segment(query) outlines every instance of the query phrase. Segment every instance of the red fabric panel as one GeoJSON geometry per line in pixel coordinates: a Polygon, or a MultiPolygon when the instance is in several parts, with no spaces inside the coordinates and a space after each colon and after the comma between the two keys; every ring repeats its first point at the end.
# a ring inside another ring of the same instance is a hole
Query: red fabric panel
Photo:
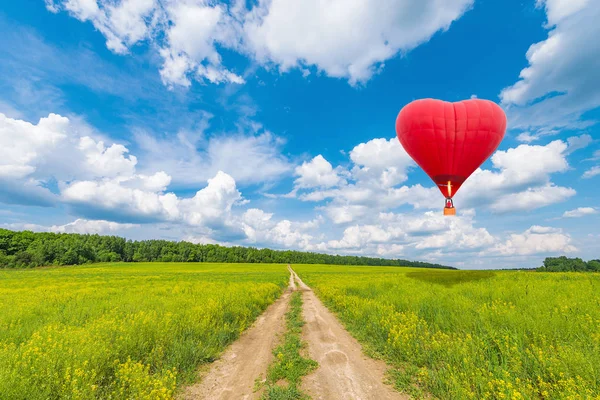
{"type": "Polygon", "coordinates": [[[488,100],[474,99],[453,103],[432,99],[424,99],[411,102],[400,111],[396,121],[396,132],[400,142],[407,152],[438,186],[444,197],[452,197],[464,182],[498,147],[504,136],[506,125],[506,117],[504,111],[496,104],[488,100]],[[451,194],[448,189],[449,181],[451,186],[451,194]]]}

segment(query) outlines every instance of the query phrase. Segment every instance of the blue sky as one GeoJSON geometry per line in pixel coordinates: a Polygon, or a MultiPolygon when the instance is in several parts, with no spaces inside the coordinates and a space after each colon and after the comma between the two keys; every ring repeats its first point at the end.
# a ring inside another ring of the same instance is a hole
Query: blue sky
{"type": "Polygon", "coordinates": [[[137,239],[155,238],[428,260],[469,268],[538,266],[545,256],[565,254],[586,259],[598,258],[600,159],[599,137],[600,77],[599,4],[590,0],[473,1],[345,0],[273,0],[216,2],[203,0],[25,0],[21,2],[2,1],[0,19],[0,227],[44,231],[116,234],[137,239]],[[458,218],[442,218],[443,199],[428,177],[410,160],[395,138],[394,121],[400,109],[414,99],[430,97],[457,102],[474,96],[498,102],[507,112],[509,129],[497,152],[471,177],[456,196],[458,218]]]}

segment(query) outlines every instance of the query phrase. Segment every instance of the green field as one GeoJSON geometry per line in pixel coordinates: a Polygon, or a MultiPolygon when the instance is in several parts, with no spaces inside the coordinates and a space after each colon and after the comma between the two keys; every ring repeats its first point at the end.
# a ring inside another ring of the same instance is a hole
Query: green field
{"type": "Polygon", "coordinates": [[[300,276],[339,317],[353,335],[367,346],[369,352],[388,361],[392,367],[389,377],[399,389],[418,397],[428,395],[443,399],[600,399],[600,274],[568,273],[452,271],[396,268],[303,266],[293,266],[300,276]]]}
{"type": "MultiPolygon", "coordinates": [[[[281,294],[289,276],[285,265],[251,264],[140,263],[116,264],[0,271],[0,399],[171,399],[182,384],[194,381],[198,367],[211,361],[281,294]]],[[[369,353],[387,361],[391,367],[389,377],[398,389],[417,397],[449,399],[600,399],[600,275],[587,273],[553,273],[502,271],[453,271],[388,267],[351,267],[316,265],[293,265],[295,270],[366,348],[369,353]]],[[[297,342],[291,342],[288,359],[300,361],[297,342]]],[[[295,335],[300,322],[297,311],[294,317],[290,332],[295,335]]],[[[288,363],[281,369],[275,363],[270,372],[284,371],[288,363]]],[[[288,351],[278,350],[282,355],[284,360],[288,351]]],[[[270,382],[281,378],[275,373],[270,382]]]]}
{"type": "Polygon", "coordinates": [[[27,270],[0,270],[0,399],[171,399],[179,383],[193,381],[198,366],[211,361],[249,325],[280,294],[287,283],[289,274],[285,265],[166,263],[125,263],[27,270]]]}

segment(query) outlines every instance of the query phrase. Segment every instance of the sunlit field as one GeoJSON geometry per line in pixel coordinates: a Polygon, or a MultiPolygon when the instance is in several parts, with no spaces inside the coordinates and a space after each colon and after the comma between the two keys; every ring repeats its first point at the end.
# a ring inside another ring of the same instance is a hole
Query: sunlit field
{"type": "Polygon", "coordinates": [[[179,384],[192,381],[199,366],[212,360],[248,326],[271,303],[282,293],[289,276],[285,265],[165,263],[103,264],[79,267],[46,268],[30,270],[0,270],[0,399],[171,399],[179,384]]]}
{"type": "Polygon", "coordinates": [[[340,318],[352,334],[367,347],[368,351],[388,361],[392,367],[389,377],[398,388],[416,397],[429,396],[445,399],[581,399],[600,398],[600,274],[572,273],[448,271],[384,267],[294,266],[299,275],[340,318]]]}

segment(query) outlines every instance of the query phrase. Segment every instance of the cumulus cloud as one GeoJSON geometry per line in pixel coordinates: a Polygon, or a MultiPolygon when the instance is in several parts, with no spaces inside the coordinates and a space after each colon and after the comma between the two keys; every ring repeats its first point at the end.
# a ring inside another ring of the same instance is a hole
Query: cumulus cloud
{"type": "Polygon", "coordinates": [[[137,162],[136,157],[128,154],[127,148],[119,144],[106,145],[102,140],[89,136],[91,129],[79,123],[75,123],[68,118],[55,114],[40,119],[36,125],[26,121],[9,118],[0,112],[0,184],[0,200],[8,198],[19,199],[28,198],[33,200],[37,198],[42,203],[52,202],[53,195],[45,186],[52,181],[69,181],[77,179],[90,179],[102,177],[115,178],[132,174],[137,162]]]}
{"type": "MultiPolygon", "coordinates": [[[[62,5],[68,12],[76,18],[82,21],[91,21],[95,28],[99,30],[106,38],[107,47],[114,52],[122,54],[128,51],[127,47],[147,37],[156,21],[153,17],[156,10],[156,2],[152,0],[125,0],[118,3],[92,0],[65,0],[62,5]]],[[[47,2],[50,6],[50,12],[58,10],[57,2],[47,2]]]]}
{"type": "Polygon", "coordinates": [[[332,77],[348,79],[351,84],[366,82],[382,67],[384,62],[400,53],[405,53],[427,41],[437,32],[446,30],[472,6],[473,0],[426,1],[388,0],[375,6],[367,0],[334,0],[325,4],[316,0],[305,1],[301,4],[294,0],[260,0],[248,6],[245,1],[237,0],[227,3],[218,3],[202,0],[45,0],[48,10],[55,13],[64,10],[80,21],[90,21],[96,29],[105,36],[107,48],[118,54],[126,54],[136,43],[149,42],[156,47],[163,61],[160,73],[165,85],[190,86],[191,78],[214,83],[226,82],[240,84],[244,83],[244,78],[223,65],[221,49],[234,50],[268,67],[274,64],[281,72],[298,67],[307,75],[310,66],[332,77]]]}
{"type": "Polygon", "coordinates": [[[249,51],[262,63],[273,63],[284,71],[295,67],[312,66],[332,77],[347,78],[352,83],[367,81],[377,70],[377,66],[401,52],[406,52],[427,41],[437,31],[448,29],[451,23],[459,18],[472,4],[472,0],[422,1],[388,0],[375,5],[367,0],[336,0],[325,3],[315,0],[309,0],[299,3],[294,0],[260,0],[247,17],[244,29],[249,51]]]}
{"type": "Polygon", "coordinates": [[[294,189],[290,195],[297,196],[300,200],[310,202],[328,202],[320,207],[335,224],[345,224],[358,220],[375,212],[384,211],[408,204],[416,208],[431,208],[436,203],[438,190],[434,188],[426,188],[418,184],[411,186],[398,186],[407,180],[407,171],[415,165],[403,149],[396,138],[389,139],[377,138],[356,146],[348,153],[352,164],[348,169],[341,166],[334,168],[325,158],[320,155],[296,169],[297,178],[294,189]]]}
{"type": "Polygon", "coordinates": [[[41,118],[37,124],[10,118],[0,112],[0,178],[8,178],[19,179],[28,177],[35,178],[51,175],[57,179],[66,180],[85,177],[114,177],[131,174],[135,168],[137,161],[136,157],[128,155],[128,150],[122,145],[116,143],[106,147],[103,141],[81,135],[82,127],[79,127],[66,117],[51,113],[47,117],[41,118]]]}
{"type": "Polygon", "coordinates": [[[322,247],[332,250],[350,251],[359,254],[374,254],[399,256],[408,252],[415,254],[426,252],[430,253],[440,250],[444,253],[463,252],[475,252],[495,244],[497,240],[484,228],[478,228],[474,226],[473,216],[470,212],[463,216],[455,218],[447,218],[436,212],[426,212],[421,214],[380,213],[368,224],[358,224],[350,226],[345,229],[341,238],[322,243],[322,247]]]}
{"type": "Polygon", "coordinates": [[[133,221],[160,221],[179,222],[184,224],[214,228],[220,228],[226,226],[230,221],[231,209],[233,205],[242,201],[241,193],[237,189],[235,181],[232,177],[223,172],[219,171],[214,178],[208,180],[208,186],[198,191],[192,198],[180,198],[172,192],[165,192],[167,181],[171,179],[165,173],[160,172],[152,176],[141,176],[135,175],[125,180],[117,180],[77,181],[65,186],[62,190],[62,197],[65,202],[74,206],[81,214],[93,216],[98,213],[109,215],[120,220],[133,221]]]}
{"type": "Polygon", "coordinates": [[[600,94],[596,89],[600,84],[600,42],[596,39],[600,34],[600,26],[597,22],[600,17],[600,3],[596,1],[582,0],[538,0],[537,5],[545,9],[547,17],[546,27],[549,31],[547,39],[531,45],[526,55],[529,65],[520,72],[519,81],[503,90],[500,95],[503,104],[507,109],[509,126],[529,131],[522,139],[536,139],[545,134],[552,134],[563,128],[582,128],[596,122],[581,118],[584,113],[600,106],[600,94]]]}
{"type": "Polygon", "coordinates": [[[233,177],[239,184],[254,184],[267,182],[275,180],[292,171],[292,166],[290,162],[282,153],[283,140],[270,132],[261,129],[257,132],[239,133],[206,137],[203,130],[209,125],[206,125],[197,132],[181,131],[174,135],[167,135],[163,137],[157,137],[145,132],[138,131],[135,136],[136,145],[142,150],[140,157],[140,168],[151,170],[160,169],[173,176],[173,184],[179,187],[187,187],[199,184],[214,176],[218,171],[222,171],[233,177]]]}
{"type": "Polygon", "coordinates": [[[21,223],[3,224],[4,227],[15,230],[28,230],[36,232],[72,233],[85,234],[103,234],[119,232],[138,227],[140,225],[132,224],[124,224],[103,220],[96,220],[76,219],[75,221],[62,225],[53,225],[49,226],[27,223],[21,223]]]}
{"type": "Polygon", "coordinates": [[[491,253],[494,253],[505,256],[543,254],[558,254],[576,252],[577,248],[571,244],[571,237],[559,228],[536,226],[532,226],[521,234],[511,234],[507,240],[497,245],[491,249],[491,253]]]}
{"type": "Polygon", "coordinates": [[[264,212],[263,210],[253,208],[247,210],[241,218],[242,228],[247,237],[247,242],[254,245],[266,245],[287,248],[310,249],[314,237],[305,231],[317,228],[320,224],[320,220],[308,221],[305,223],[298,223],[285,219],[277,222],[272,220],[273,214],[264,212]]]}
{"type": "Polygon", "coordinates": [[[332,166],[322,155],[318,155],[308,162],[304,162],[301,166],[296,167],[295,172],[298,177],[295,181],[295,187],[299,189],[320,187],[321,188],[327,188],[341,184],[343,180],[338,171],[334,170],[332,166]]]}
{"type": "Polygon", "coordinates": [[[455,197],[457,204],[463,204],[469,207],[477,205],[487,205],[491,210],[499,212],[530,210],[563,201],[576,194],[574,189],[557,186],[551,182],[551,174],[568,171],[569,167],[567,156],[571,149],[565,141],[556,140],[544,146],[523,144],[504,151],[497,151],[491,158],[492,163],[495,170],[488,170],[478,169],[465,183],[455,197]]]}
{"type": "Polygon", "coordinates": [[[104,212],[114,218],[118,218],[123,220],[146,219],[150,221],[169,220],[176,220],[179,216],[178,199],[175,194],[141,188],[130,187],[121,184],[119,179],[90,181],[92,180],[76,181],[64,186],[61,191],[64,201],[77,207],[80,213],[91,216],[104,212]]]}
{"type": "Polygon", "coordinates": [[[168,85],[175,85],[189,86],[190,82],[188,76],[190,72],[198,78],[214,83],[226,82],[240,84],[246,83],[242,77],[222,66],[221,57],[216,47],[218,45],[235,49],[235,44],[240,40],[237,36],[236,30],[240,30],[239,23],[229,14],[225,5],[221,4],[212,5],[207,1],[168,1],[164,8],[164,13],[159,17],[166,21],[162,26],[167,39],[160,51],[161,56],[165,59],[160,73],[164,83],[168,85]]]}
{"type": "MultiPolygon", "coordinates": [[[[109,219],[120,222],[140,222],[163,221],[205,228],[209,230],[235,230],[232,223],[232,206],[244,202],[233,177],[222,171],[215,171],[213,176],[206,178],[207,185],[190,198],[183,198],[167,190],[173,178],[164,171],[149,173],[136,173],[137,160],[123,144],[107,144],[103,141],[87,135],[92,129],[85,126],[80,126],[68,118],[52,114],[35,124],[20,120],[12,119],[0,113],[0,197],[0,201],[16,204],[54,205],[62,202],[70,206],[75,213],[93,220],[109,219]],[[48,186],[55,188],[52,192],[48,186]]],[[[240,150],[231,154],[234,147],[225,139],[226,152],[232,157],[237,155],[243,160],[240,150]]],[[[75,225],[64,227],[65,231],[75,229],[75,225]]],[[[219,142],[208,147],[224,145],[219,142]]],[[[80,219],[76,226],[84,226],[80,219]]],[[[252,150],[252,146],[246,146],[246,151],[252,150]]]]}
{"type": "Polygon", "coordinates": [[[355,179],[365,182],[374,182],[378,185],[385,187],[391,187],[404,182],[408,179],[407,170],[415,164],[410,156],[409,156],[401,145],[398,139],[394,137],[388,140],[381,138],[357,145],[350,153],[350,158],[355,165],[352,172],[355,179]]]}
{"type": "Polygon", "coordinates": [[[565,211],[563,215],[564,218],[578,218],[582,217],[596,214],[599,212],[596,208],[590,207],[580,207],[572,210],[566,211],[565,211]]]}
{"type": "Polygon", "coordinates": [[[140,225],[132,224],[124,224],[103,220],[94,220],[76,219],[75,221],[62,225],[54,225],[49,228],[49,231],[57,233],[69,233],[92,234],[101,234],[120,231],[137,227],[140,225]]]}
{"type": "Polygon", "coordinates": [[[561,187],[550,184],[545,186],[536,188],[529,188],[525,191],[507,194],[496,200],[490,206],[491,210],[499,212],[518,211],[527,211],[564,201],[576,194],[576,190],[569,188],[561,187]]]}

